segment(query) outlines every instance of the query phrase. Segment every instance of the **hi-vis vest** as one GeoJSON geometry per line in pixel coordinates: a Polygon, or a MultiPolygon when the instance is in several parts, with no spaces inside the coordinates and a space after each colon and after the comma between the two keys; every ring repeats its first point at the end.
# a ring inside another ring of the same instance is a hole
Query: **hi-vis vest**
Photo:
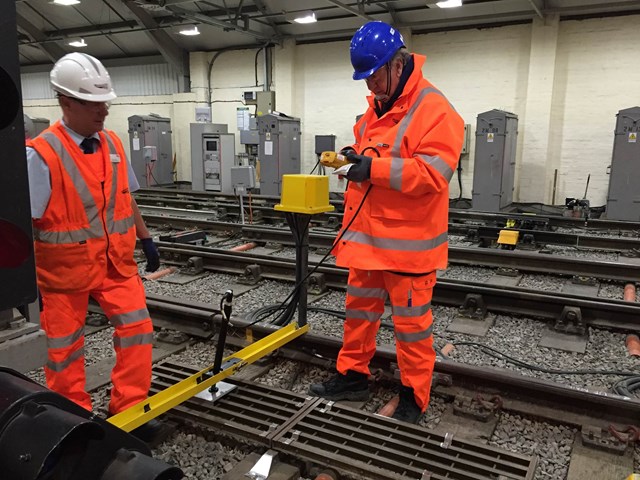
{"type": "Polygon", "coordinates": [[[350,182],[345,194],[343,224],[344,234],[334,249],[336,265],[367,270],[387,270],[412,273],[423,273],[446,268],[448,256],[448,224],[449,184],[458,163],[464,135],[464,122],[441,92],[424,78],[421,71],[427,57],[414,54],[414,69],[406,84],[402,93],[388,112],[378,119],[373,107],[373,96],[368,97],[370,107],[354,127],[355,143],[353,147],[357,153],[373,157],[370,180],[360,183],[350,182]],[[353,217],[370,185],[370,191],[356,217],[353,217]]]}
{"type": "Polygon", "coordinates": [[[105,278],[109,260],[120,274],[128,278],[138,273],[137,266],[133,258],[136,235],[128,183],[126,158],[122,144],[114,133],[106,130],[100,133],[100,148],[91,160],[104,161],[105,181],[100,181],[87,157],[69,136],[59,121],[34,139],[27,142],[27,146],[34,148],[44,160],[49,168],[52,193],[42,218],[33,220],[36,266],[39,287],[44,290],[60,292],[87,291],[98,286],[105,278]]]}

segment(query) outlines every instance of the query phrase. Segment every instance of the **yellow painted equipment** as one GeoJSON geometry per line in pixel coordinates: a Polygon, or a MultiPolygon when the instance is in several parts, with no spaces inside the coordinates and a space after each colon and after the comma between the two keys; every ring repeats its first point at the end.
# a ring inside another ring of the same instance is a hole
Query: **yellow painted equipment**
{"type": "Polygon", "coordinates": [[[501,230],[498,239],[497,243],[500,245],[505,245],[516,246],[519,236],[519,232],[516,230],[501,230]]]}
{"type": "Polygon", "coordinates": [[[219,373],[211,376],[213,367],[209,367],[137,404],[120,413],[109,418],[107,421],[125,431],[129,432],[194,396],[198,393],[221,381],[230,376],[243,367],[261,358],[310,330],[308,325],[300,327],[296,324],[290,324],[246,347],[235,354],[224,359],[223,368],[219,373]]]}
{"type": "Polygon", "coordinates": [[[334,207],[329,204],[329,180],[327,176],[319,175],[289,174],[291,175],[283,175],[282,182],[281,203],[274,206],[275,210],[288,212],[308,214],[314,214],[333,211],[334,207]]]}
{"type": "Polygon", "coordinates": [[[640,480],[640,474],[632,474],[625,480],[640,480]]]}
{"type": "Polygon", "coordinates": [[[323,151],[320,158],[320,163],[324,166],[336,169],[345,165],[349,163],[345,156],[339,153],[331,151],[323,151]]]}

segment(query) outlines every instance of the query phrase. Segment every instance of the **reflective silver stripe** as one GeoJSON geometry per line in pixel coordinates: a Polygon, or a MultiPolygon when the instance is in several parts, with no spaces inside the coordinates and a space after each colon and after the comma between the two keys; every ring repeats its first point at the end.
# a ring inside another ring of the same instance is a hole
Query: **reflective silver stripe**
{"type": "Polygon", "coordinates": [[[401,192],[402,184],[402,168],[404,162],[401,157],[401,148],[404,135],[410,124],[416,111],[425,97],[430,93],[436,93],[447,99],[440,91],[432,87],[425,87],[418,95],[416,100],[398,126],[397,133],[391,151],[391,156],[396,158],[392,158],[392,163],[390,175],[390,188],[401,192]]]}
{"type": "Polygon", "coordinates": [[[360,139],[361,140],[367,125],[366,120],[361,126],[359,133],[360,139]]]}
{"type": "Polygon", "coordinates": [[[148,333],[140,334],[127,337],[120,337],[116,336],[113,338],[114,346],[118,348],[125,348],[135,346],[144,345],[148,345],[153,344],[153,333],[152,332],[148,333]]]}
{"type": "Polygon", "coordinates": [[[114,327],[128,325],[140,321],[148,319],[150,316],[148,310],[145,308],[126,313],[114,315],[108,320],[114,327]]]}
{"type": "Polygon", "coordinates": [[[394,156],[391,160],[390,171],[390,188],[394,190],[400,191],[402,186],[402,176],[404,161],[402,158],[394,156]]]}
{"type": "Polygon", "coordinates": [[[365,298],[374,298],[387,299],[387,293],[385,289],[379,288],[364,288],[356,287],[349,285],[347,287],[347,293],[353,296],[365,298]]]}
{"type": "Polygon", "coordinates": [[[413,252],[421,252],[434,249],[446,243],[448,236],[446,231],[434,238],[421,240],[411,240],[375,237],[364,233],[349,230],[343,235],[343,240],[348,241],[353,241],[362,244],[371,246],[378,249],[393,250],[413,252]]]}
{"type": "Polygon", "coordinates": [[[438,172],[449,182],[453,175],[454,171],[441,157],[437,156],[418,155],[423,161],[432,167],[438,172]]]}
{"type": "Polygon", "coordinates": [[[63,337],[59,337],[55,338],[47,337],[47,347],[50,349],[56,349],[68,347],[74,344],[76,341],[84,336],[84,326],[74,332],[70,335],[63,337]]]}
{"type": "Polygon", "coordinates": [[[432,326],[430,325],[427,329],[419,332],[408,333],[395,331],[396,339],[399,341],[409,343],[417,342],[426,339],[430,338],[432,335],[432,326]]]}
{"type": "Polygon", "coordinates": [[[431,307],[431,303],[430,302],[424,305],[406,306],[392,306],[392,314],[405,317],[420,317],[424,315],[429,311],[431,307]]]}
{"type": "Polygon", "coordinates": [[[71,180],[84,206],[89,226],[88,228],[70,231],[46,232],[36,229],[34,233],[35,239],[46,243],[76,243],[95,238],[101,238],[104,234],[104,229],[100,220],[98,208],[91,194],[87,185],[71,155],[64,147],[60,139],[51,132],[44,132],[41,136],[59,156],[61,163],[71,180]]]}
{"type": "Polygon", "coordinates": [[[65,231],[45,231],[35,228],[34,229],[34,237],[35,239],[44,243],[59,244],[63,244],[78,243],[93,238],[98,238],[102,237],[102,232],[98,233],[93,231],[91,228],[87,229],[81,229],[65,231]]]}
{"type": "MultiPolygon", "coordinates": [[[[128,217],[114,221],[115,213],[115,201],[117,193],[118,177],[118,166],[116,162],[112,166],[112,186],[110,194],[110,199],[106,209],[106,227],[109,234],[117,233],[124,234],[128,232],[128,230],[134,226],[134,218],[133,213],[128,217]]],[[[108,133],[104,132],[109,149],[111,155],[119,155],[114,142],[108,133]]]]}
{"type": "Polygon", "coordinates": [[[355,310],[349,309],[345,311],[347,319],[357,319],[366,320],[370,322],[374,322],[379,320],[382,315],[382,312],[376,312],[361,310],[355,310]]]}
{"type": "Polygon", "coordinates": [[[78,359],[84,357],[84,347],[81,347],[70,355],[68,358],[61,362],[54,362],[50,360],[46,363],[47,368],[56,372],[60,372],[64,370],[72,363],[78,359]]]}

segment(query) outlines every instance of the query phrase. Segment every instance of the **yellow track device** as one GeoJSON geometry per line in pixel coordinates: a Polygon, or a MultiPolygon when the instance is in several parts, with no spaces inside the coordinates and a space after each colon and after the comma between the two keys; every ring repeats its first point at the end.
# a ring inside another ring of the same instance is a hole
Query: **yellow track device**
{"type": "Polygon", "coordinates": [[[336,169],[345,165],[349,163],[345,156],[339,153],[331,151],[323,151],[320,158],[320,163],[326,167],[330,167],[336,169]]]}
{"type": "Polygon", "coordinates": [[[519,234],[518,230],[505,230],[500,231],[497,243],[502,246],[506,246],[510,247],[515,248],[518,240],[519,234]]]}
{"type": "Polygon", "coordinates": [[[108,419],[108,422],[128,432],[146,423],[152,419],[187,400],[204,390],[230,376],[243,367],[263,357],[305,333],[309,330],[309,324],[300,327],[296,324],[289,324],[224,359],[221,371],[215,375],[211,366],[169,387],[115,415],[108,419]]]}

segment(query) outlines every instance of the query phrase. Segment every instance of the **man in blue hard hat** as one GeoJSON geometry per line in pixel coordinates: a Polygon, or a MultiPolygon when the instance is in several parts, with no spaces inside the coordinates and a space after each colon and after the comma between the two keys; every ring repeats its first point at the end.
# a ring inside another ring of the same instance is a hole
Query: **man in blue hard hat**
{"type": "Polygon", "coordinates": [[[334,250],[337,265],[349,268],[343,344],[337,360],[337,375],[326,382],[310,385],[310,393],[332,400],[367,400],[369,395],[368,381],[369,363],[376,350],[376,336],[387,297],[391,304],[401,382],[399,404],[392,418],[416,424],[428,405],[435,358],[433,346],[431,302],[437,270],[447,267],[449,182],[457,166],[463,141],[464,123],[444,95],[423,77],[421,70],[426,60],[424,56],[407,52],[401,34],[390,25],[377,21],[365,24],[352,37],[350,49],[354,80],[364,80],[371,94],[368,98],[369,107],[354,127],[355,143],[341,151],[352,164],[346,175],[350,181],[345,196],[343,227],[334,250]]]}

